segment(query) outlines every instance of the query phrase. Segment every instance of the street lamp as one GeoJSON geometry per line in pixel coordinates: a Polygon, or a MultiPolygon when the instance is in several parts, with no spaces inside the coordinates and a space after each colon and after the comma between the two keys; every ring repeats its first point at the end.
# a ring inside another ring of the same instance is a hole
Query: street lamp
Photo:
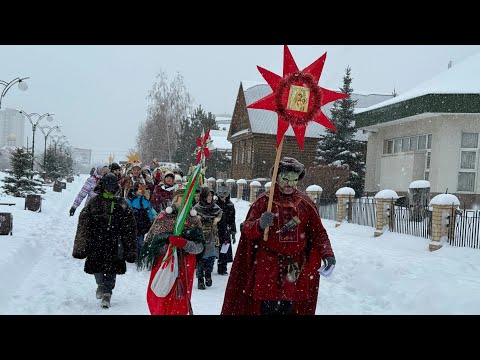
{"type": "Polygon", "coordinates": [[[67,137],[64,135],[60,136],[56,135],[52,135],[54,136],[51,136],[51,139],[54,143],[54,153],[56,156],[56,152],[57,144],[61,141],[67,141],[67,137]]]}
{"type": "Polygon", "coordinates": [[[32,176],[33,178],[34,162],[34,152],[35,138],[35,134],[36,128],[39,122],[45,117],[46,117],[49,122],[53,121],[52,115],[55,115],[52,113],[46,113],[42,115],[41,115],[37,113],[32,113],[28,114],[22,110],[18,110],[21,114],[28,118],[29,121],[32,126],[32,161],[31,166],[32,176]],[[38,116],[37,122],[33,122],[31,117],[35,115],[35,116],[38,116]]]}
{"type": "Polygon", "coordinates": [[[57,130],[57,132],[60,132],[61,125],[56,125],[58,126],[51,127],[47,125],[45,125],[39,127],[44,136],[44,160],[43,167],[45,172],[46,166],[46,159],[47,139],[49,135],[50,135],[53,130],[57,130]],[[46,131],[45,133],[45,129],[48,129],[47,133],[46,131]]]}
{"type": "Polygon", "coordinates": [[[2,100],[5,95],[12,86],[16,83],[18,83],[18,88],[22,91],[26,91],[28,88],[28,84],[23,80],[29,79],[29,77],[21,78],[16,78],[7,83],[6,81],[2,80],[0,80],[0,84],[4,86],[4,88],[0,96],[0,110],[1,108],[2,100]]]}

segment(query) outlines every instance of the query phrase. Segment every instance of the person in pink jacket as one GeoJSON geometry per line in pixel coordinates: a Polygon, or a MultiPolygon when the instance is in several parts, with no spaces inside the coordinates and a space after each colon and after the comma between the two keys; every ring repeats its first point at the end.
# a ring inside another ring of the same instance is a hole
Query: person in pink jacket
{"type": "Polygon", "coordinates": [[[92,175],[86,180],[83,186],[75,199],[73,204],[69,211],[70,216],[73,216],[76,210],[81,203],[86,197],[85,205],[97,194],[93,191],[97,185],[99,181],[105,174],[109,172],[109,169],[107,165],[98,165],[92,175]]]}

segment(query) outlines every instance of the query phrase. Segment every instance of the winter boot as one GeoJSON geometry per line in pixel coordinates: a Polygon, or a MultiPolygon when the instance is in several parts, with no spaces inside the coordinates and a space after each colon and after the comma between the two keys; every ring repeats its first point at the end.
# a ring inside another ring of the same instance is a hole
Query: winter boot
{"type": "Polygon", "coordinates": [[[228,274],[227,269],[227,265],[224,263],[217,263],[217,273],[220,275],[226,275],[228,274]]]}
{"type": "Polygon", "coordinates": [[[110,293],[104,293],[102,297],[101,307],[104,308],[109,308],[110,306],[110,302],[112,294],[110,293]]]}
{"type": "Polygon", "coordinates": [[[205,285],[208,287],[212,286],[212,282],[211,273],[207,273],[209,274],[206,274],[205,279],[205,285]]]}
{"type": "Polygon", "coordinates": [[[103,295],[103,290],[99,285],[96,290],[96,298],[98,299],[102,299],[103,295]]]}
{"type": "Polygon", "coordinates": [[[201,278],[198,278],[198,289],[203,290],[205,290],[206,289],[205,284],[204,278],[203,277],[199,277],[201,278]]]}

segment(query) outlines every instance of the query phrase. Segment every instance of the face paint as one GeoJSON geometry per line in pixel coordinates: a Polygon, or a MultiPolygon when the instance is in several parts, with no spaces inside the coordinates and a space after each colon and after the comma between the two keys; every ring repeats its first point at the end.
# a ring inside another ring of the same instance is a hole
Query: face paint
{"type": "Polygon", "coordinates": [[[281,193],[286,194],[292,194],[295,190],[296,187],[299,180],[299,174],[295,172],[285,172],[279,174],[277,179],[279,187],[281,193]]]}
{"type": "Polygon", "coordinates": [[[285,185],[296,186],[299,180],[299,176],[298,173],[294,172],[286,172],[288,173],[283,173],[279,174],[278,179],[279,186],[280,185],[285,185]]]}

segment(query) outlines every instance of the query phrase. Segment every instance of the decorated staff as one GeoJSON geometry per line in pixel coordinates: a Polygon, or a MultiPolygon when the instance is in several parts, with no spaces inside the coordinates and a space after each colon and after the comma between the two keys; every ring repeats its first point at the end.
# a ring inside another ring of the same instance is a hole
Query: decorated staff
{"type": "MultiPolygon", "coordinates": [[[[284,135],[291,124],[301,151],[303,149],[304,139],[307,125],[310,121],[314,121],[332,130],[337,129],[321,111],[321,107],[333,101],[348,97],[348,94],[340,93],[317,86],[322,72],[326,57],[326,53],[310,65],[300,71],[297,66],[288,48],[285,44],[284,49],[284,55],[283,78],[257,65],[257,67],[263,77],[270,86],[273,92],[248,106],[248,108],[274,111],[278,114],[277,137],[276,147],[277,149],[272,178],[267,211],[271,211],[276,180],[278,172],[278,165],[281,157],[284,135]]],[[[264,240],[267,240],[269,227],[265,227],[264,240]]]]}
{"type": "Polygon", "coordinates": [[[316,85],[323,67],[325,55],[304,70],[299,71],[286,45],[283,78],[259,67],[262,74],[272,88],[273,93],[249,106],[278,112],[277,155],[272,172],[272,186],[270,192],[262,194],[252,203],[241,228],[241,234],[227,284],[221,314],[226,315],[313,315],[316,309],[320,280],[319,270],[323,261],[326,267],[322,270],[325,276],[330,276],[336,261],[328,236],[315,205],[308,195],[297,188],[298,181],[302,180],[306,173],[304,164],[291,157],[280,158],[284,135],[291,124],[302,150],[306,126],[312,120],[334,129],[334,127],[321,112],[321,105],[348,96],[320,88],[316,85]]]}
{"type": "Polygon", "coordinates": [[[210,151],[212,147],[213,142],[210,137],[210,129],[205,133],[203,128],[202,131],[201,136],[196,138],[197,146],[195,151],[197,166],[200,162],[202,167],[200,177],[200,185],[203,185],[205,181],[204,179],[206,170],[205,161],[206,157],[210,157],[211,153],[210,151]]]}

